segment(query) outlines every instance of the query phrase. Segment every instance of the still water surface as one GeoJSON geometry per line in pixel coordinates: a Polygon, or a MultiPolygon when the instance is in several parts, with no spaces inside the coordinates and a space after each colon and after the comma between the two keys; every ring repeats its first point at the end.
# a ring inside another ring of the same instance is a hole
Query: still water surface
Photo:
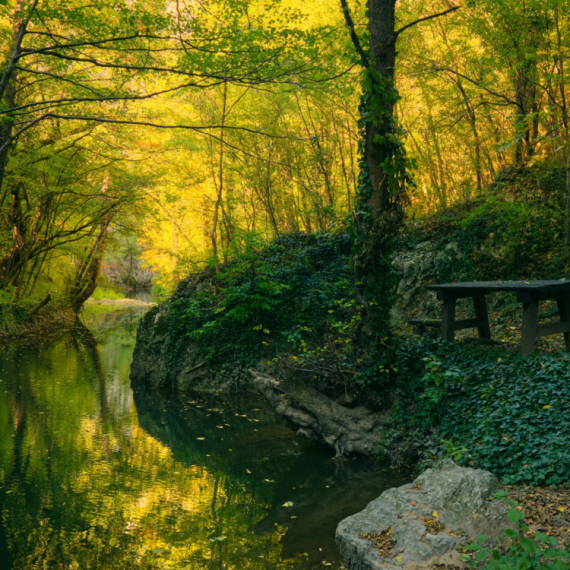
{"type": "Polygon", "coordinates": [[[0,349],[0,570],[261,569],[339,568],[343,565],[333,540],[337,522],[363,507],[385,489],[403,483],[407,477],[371,460],[333,461],[331,451],[299,439],[256,397],[177,397],[130,390],[129,370],[138,316],[136,310],[107,312],[105,308],[94,307],[84,316],[91,332],[70,333],[38,347],[20,344],[0,349]]]}

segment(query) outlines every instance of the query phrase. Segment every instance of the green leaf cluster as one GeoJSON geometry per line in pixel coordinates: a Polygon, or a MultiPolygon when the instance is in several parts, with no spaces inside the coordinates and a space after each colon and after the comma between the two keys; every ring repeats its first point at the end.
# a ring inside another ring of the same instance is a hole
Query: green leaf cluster
{"type": "Polygon", "coordinates": [[[570,355],[563,353],[525,357],[499,350],[483,350],[429,339],[400,337],[392,342],[399,359],[398,398],[394,408],[395,422],[404,429],[436,430],[444,447],[463,450],[453,458],[460,463],[491,471],[507,483],[559,484],[570,480],[570,355]]]}
{"type": "MultiPolygon", "coordinates": [[[[528,525],[524,521],[526,514],[517,508],[515,501],[509,500],[508,502],[512,508],[507,512],[507,517],[515,528],[508,528],[504,530],[504,534],[509,540],[508,546],[504,549],[489,549],[484,546],[486,536],[480,535],[476,542],[468,544],[464,549],[473,552],[472,557],[464,553],[461,557],[462,561],[466,563],[468,567],[490,570],[568,570],[570,566],[570,546],[563,548],[559,547],[558,539],[541,532],[530,533],[528,525]]],[[[504,500],[506,493],[498,491],[495,497],[500,500],[504,500]]]]}

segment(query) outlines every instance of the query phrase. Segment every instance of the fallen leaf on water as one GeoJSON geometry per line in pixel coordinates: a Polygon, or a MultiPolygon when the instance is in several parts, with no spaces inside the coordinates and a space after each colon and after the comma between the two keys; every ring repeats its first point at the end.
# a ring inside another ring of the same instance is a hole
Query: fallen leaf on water
{"type": "Polygon", "coordinates": [[[198,437],[197,440],[202,441],[206,439],[203,437],[198,437]]]}
{"type": "Polygon", "coordinates": [[[246,469],[246,472],[249,474],[251,474],[251,471],[248,469],[246,469]]]}
{"type": "Polygon", "coordinates": [[[295,504],[293,502],[289,501],[285,503],[281,506],[286,507],[291,507],[295,504]]]}

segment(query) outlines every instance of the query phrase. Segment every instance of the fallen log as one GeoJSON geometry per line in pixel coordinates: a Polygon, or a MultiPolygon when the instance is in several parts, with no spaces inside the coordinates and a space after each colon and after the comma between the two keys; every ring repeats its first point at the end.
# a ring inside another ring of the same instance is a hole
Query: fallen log
{"type": "Polygon", "coordinates": [[[52,294],[50,291],[43,300],[39,302],[36,306],[31,309],[28,314],[28,318],[30,319],[52,300],[52,294]]]}

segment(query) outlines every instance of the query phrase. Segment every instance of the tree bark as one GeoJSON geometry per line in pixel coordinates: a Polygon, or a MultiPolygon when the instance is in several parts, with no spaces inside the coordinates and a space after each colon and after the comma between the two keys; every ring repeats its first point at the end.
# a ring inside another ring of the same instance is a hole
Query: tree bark
{"type": "Polygon", "coordinates": [[[406,169],[407,163],[400,132],[394,114],[394,109],[398,96],[394,83],[396,55],[395,0],[368,0],[368,6],[370,46],[368,53],[361,47],[346,1],[341,0],[346,22],[351,32],[351,38],[365,68],[363,94],[361,105],[361,128],[363,139],[361,145],[360,176],[355,223],[356,236],[355,271],[356,276],[355,299],[360,311],[360,324],[357,343],[366,359],[370,359],[389,333],[389,313],[391,305],[393,286],[391,263],[393,240],[403,223],[407,178],[406,169]]]}
{"type": "Polygon", "coordinates": [[[78,314],[86,300],[92,295],[96,288],[101,271],[102,263],[107,243],[108,235],[108,229],[112,219],[112,213],[108,212],[101,218],[99,234],[88,255],[79,268],[69,294],[71,309],[78,314]]]}

